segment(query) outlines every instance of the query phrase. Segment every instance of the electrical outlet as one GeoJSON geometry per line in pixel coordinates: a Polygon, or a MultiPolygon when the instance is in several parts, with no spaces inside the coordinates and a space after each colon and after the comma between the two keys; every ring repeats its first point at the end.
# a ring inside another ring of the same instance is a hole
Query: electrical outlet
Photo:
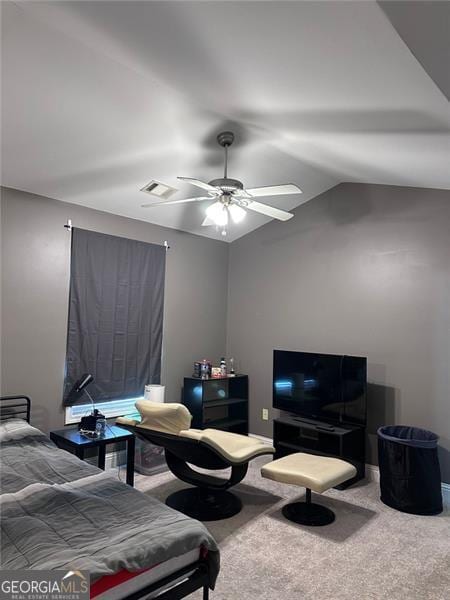
{"type": "Polygon", "coordinates": [[[266,422],[269,418],[268,410],[267,408],[263,408],[262,411],[262,420],[266,420],[266,422]]]}

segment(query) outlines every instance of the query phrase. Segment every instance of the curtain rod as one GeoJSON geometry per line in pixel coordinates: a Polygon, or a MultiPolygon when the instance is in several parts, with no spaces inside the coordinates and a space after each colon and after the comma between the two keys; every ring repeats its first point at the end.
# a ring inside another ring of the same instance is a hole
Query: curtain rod
{"type": "MultiPolygon", "coordinates": [[[[64,228],[66,228],[68,232],[71,232],[73,227],[72,224],[72,220],[68,218],[66,224],[64,224],[64,228]]],[[[166,249],[166,251],[170,249],[170,246],[167,240],[164,240],[163,244],[166,249]]]]}

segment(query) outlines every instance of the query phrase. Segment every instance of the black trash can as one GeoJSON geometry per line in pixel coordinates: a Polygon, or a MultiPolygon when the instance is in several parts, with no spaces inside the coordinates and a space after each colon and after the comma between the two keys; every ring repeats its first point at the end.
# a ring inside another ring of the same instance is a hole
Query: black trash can
{"type": "Polygon", "coordinates": [[[403,512],[422,515],[432,515],[442,512],[441,477],[437,449],[438,436],[430,431],[408,426],[386,426],[378,428],[378,448],[381,496],[382,502],[391,507],[403,512]]]}

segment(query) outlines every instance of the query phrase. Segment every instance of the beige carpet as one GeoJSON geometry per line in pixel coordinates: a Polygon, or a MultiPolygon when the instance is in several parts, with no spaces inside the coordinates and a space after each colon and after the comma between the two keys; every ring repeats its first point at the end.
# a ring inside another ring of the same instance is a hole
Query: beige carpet
{"type": "MultiPolygon", "coordinates": [[[[345,491],[331,490],[317,499],[336,513],[336,519],[333,524],[320,528],[308,528],[290,523],[282,517],[280,509],[286,501],[301,499],[305,490],[260,478],[259,469],[268,458],[262,457],[253,462],[243,483],[234,488],[243,501],[244,507],[241,513],[230,519],[205,523],[220,545],[222,566],[216,589],[211,595],[212,600],[450,600],[450,510],[434,518],[404,514],[391,509],[380,502],[378,484],[374,482],[356,486],[345,491]]],[[[163,500],[169,493],[186,486],[166,472],[151,477],[137,476],[136,488],[163,500]]],[[[201,598],[201,593],[191,595],[192,600],[201,598]]]]}

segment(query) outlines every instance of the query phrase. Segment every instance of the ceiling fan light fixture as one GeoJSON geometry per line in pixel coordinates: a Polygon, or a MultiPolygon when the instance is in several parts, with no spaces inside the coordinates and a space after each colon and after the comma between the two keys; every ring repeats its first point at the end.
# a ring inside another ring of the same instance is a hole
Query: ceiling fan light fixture
{"type": "MultiPolygon", "coordinates": [[[[206,182],[192,177],[179,176],[178,179],[184,182],[206,191],[208,195],[199,197],[179,199],[140,205],[144,208],[151,208],[164,205],[175,205],[203,201],[214,202],[206,208],[206,216],[200,226],[215,226],[217,231],[221,230],[222,235],[226,236],[226,229],[230,220],[235,224],[239,224],[245,219],[247,212],[258,213],[267,217],[281,221],[286,221],[294,216],[294,214],[270,205],[259,202],[255,198],[275,196],[281,196],[301,193],[300,188],[295,184],[290,183],[273,185],[256,188],[245,188],[242,182],[228,177],[228,149],[234,140],[233,132],[226,131],[220,133],[217,137],[218,144],[223,147],[225,154],[224,172],[223,177],[206,182]]],[[[162,197],[170,192],[169,187],[153,180],[143,191],[162,197]]]]}
{"type": "Polygon", "coordinates": [[[237,224],[243,221],[246,215],[246,211],[241,207],[235,204],[231,204],[228,208],[232,221],[236,224],[237,224]]]}
{"type": "Polygon", "coordinates": [[[222,202],[218,201],[210,205],[206,210],[206,215],[218,226],[223,227],[228,224],[228,214],[226,206],[222,202]]]}

